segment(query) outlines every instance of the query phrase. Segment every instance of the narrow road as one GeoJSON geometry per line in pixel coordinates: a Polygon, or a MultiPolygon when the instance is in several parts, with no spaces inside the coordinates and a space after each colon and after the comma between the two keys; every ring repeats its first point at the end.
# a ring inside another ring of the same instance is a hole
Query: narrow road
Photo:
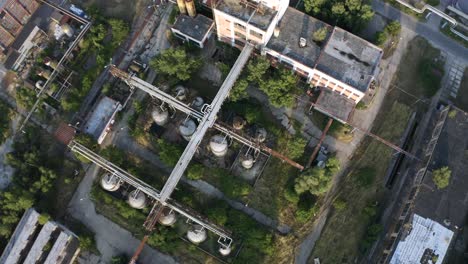
{"type": "MultiPolygon", "coordinates": [[[[94,181],[98,177],[99,167],[95,165],[91,165],[87,171],[85,176],[75,193],[69,205],[68,210],[70,214],[84,224],[95,233],[96,246],[101,254],[101,261],[105,263],[110,263],[111,258],[116,255],[125,254],[129,256],[133,255],[134,251],[140,243],[139,239],[135,238],[132,234],[103,216],[96,213],[94,204],[89,195],[94,181]]],[[[146,245],[139,258],[139,263],[169,263],[167,264],[178,263],[171,257],[161,253],[146,245]]]]}
{"type": "Polygon", "coordinates": [[[372,0],[372,7],[375,12],[389,19],[399,21],[403,27],[425,38],[434,46],[468,63],[468,49],[438,30],[440,29],[432,23],[427,23],[424,21],[418,21],[415,17],[406,14],[394,7],[379,0],[372,0]]]}

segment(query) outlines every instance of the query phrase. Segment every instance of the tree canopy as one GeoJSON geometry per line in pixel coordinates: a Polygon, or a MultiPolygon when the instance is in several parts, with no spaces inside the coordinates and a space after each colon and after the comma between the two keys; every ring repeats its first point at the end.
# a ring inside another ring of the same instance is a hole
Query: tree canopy
{"type": "Polygon", "coordinates": [[[451,176],[451,170],[446,166],[433,171],[432,177],[435,184],[438,189],[443,189],[447,187],[449,185],[451,176]]]}
{"type": "Polygon", "coordinates": [[[10,117],[12,112],[10,108],[7,105],[0,101],[0,144],[1,144],[5,141],[9,134],[10,130],[10,122],[11,118],[10,117]]]}
{"type": "Polygon", "coordinates": [[[367,22],[371,20],[374,14],[368,0],[345,0],[347,1],[339,0],[304,0],[304,5],[306,12],[332,25],[336,25],[354,32],[356,32],[363,28],[367,22]]]}
{"type": "Polygon", "coordinates": [[[306,172],[302,175],[296,178],[294,187],[296,192],[300,194],[308,191],[314,195],[321,195],[327,192],[331,186],[332,181],[332,177],[339,171],[339,161],[335,158],[331,158],[327,161],[327,165],[324,169],[315,167],[306,172]]]}
{"type": "Polygon", "coordinates": [[[183,48],[172,48],[166,50],[159,55],[157,57],[150,61],[150,65],[153,69],[157,71],[178,79],[183,81],[188,80],[191,76],[201,65],[201,61],[195,58],[189,56],[183,48]]]}
{"type": "Polygon", "coordinates": [[[271,105],[278,107],[292,107],[295,101],[294,96],[294,91],[296,88],[297,81],[297,77],[289,70],[285,69],[279,69],[272,74],[270,78],[260,83],[260,90],[264,92],[268,97],[271,105]]]}

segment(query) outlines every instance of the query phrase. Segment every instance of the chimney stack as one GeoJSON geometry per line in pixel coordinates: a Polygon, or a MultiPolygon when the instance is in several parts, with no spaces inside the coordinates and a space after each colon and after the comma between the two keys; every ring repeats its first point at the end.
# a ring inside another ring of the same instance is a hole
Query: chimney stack
{"type": "Polygon", "coordinates": [[[193,0],[185,0],[185,4],[188,15],[192,17],[195,17],[196,15],[195,1],[193,0]]]}
{"type": "Polygon", "coordinates": [[[185,4],[185,0],[177,0],[178,7],[180,12],[180,14],[187,14],[186,6],[185,4]]]}

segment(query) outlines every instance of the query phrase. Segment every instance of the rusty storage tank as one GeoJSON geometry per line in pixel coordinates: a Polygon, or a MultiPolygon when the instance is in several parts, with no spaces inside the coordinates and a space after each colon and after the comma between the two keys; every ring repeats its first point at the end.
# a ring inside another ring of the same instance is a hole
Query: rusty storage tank
{"type": "Polygon", "coordinates": [[[255,134],[255,139],[259,142],[261,143],[265,141],[266,139],[267,133],[266,129],[259,127],[261,128],[257,128],[255,134]]]}
{"type": "Polygon", "coordinates": [[[171,210],[169,211],[164,213],[158,220],[160,224],[167,226],[172,226],[176,221],[176,214],[171,210]]]}
{"type": "Polygon", "coordinates": [[[224,256],[228,256],[231,252],[231,247],[221,246],[219,249],[219,253],[224,256]]]}
{"type": "Polygon", "coordinates": [[[242,117],[236,116],[233,119],[233,128],[237,130],[242,130],[244,127],[246,123],[246,122],[242,117]]]}
{"type": "Polygon", "coordinates": [[[101,184],[102,188],[108,191],[112,191],[111,192],[118,190],[121,184],[120,180],[118,177],[114,176],[109,173],[105,173],[102,177],[101,180],[101,184]]]}
{"type": "Polygon", "coordinates": [[[182,136],[185,140],[190,141],[191,137],[195,132],[196,130],[196,126],[195,122],[191,119],[185,119],[179,127],[179,131],[182,136]]]}
{"type": "Polygon", "coordinates": [[[154,121],[157,125],[162,126],[166,124],[168,122],[169,118],[169,112],[165,109],[160,107],[156,107],[152,112],[151,115],[154,121]]]}
{"type": "Polygon", "coordinates": [[[206,240],[207,236],[206,230],[200,225],[194,225],[194,227],[187,232],[187,238],[193,243],[198,244],[206,240]]]}
{"type": "Polygon", "coordinates": [[[146,195],[142,192],[138,190],[134,190],[129,194],[128,198],[128,202],[131,207],[138,209],[143,209],[146,205],[146,195]]]}
{"type": "Polygon", "coordinates": [[[218,157],[222,157],[222,156],[226,155],[226,154],[228,150],[228,143],[226,139],[221,135],[214,135],[211,139],[209,145],[210,148],[213,154],[218,157]]]}
{"type": "Polygon", "coordinates": [[[255,162],[255,161],[252,155],[250,154],[245,154],[240,157],[241,164],[243,168],[247,169],[251,169],[253,166],[255,162]]]}
{"type": "Polygon", "coordinates": [[[188,90],[188,89],[181,85],[177,85],[175,88],[175,96],[177,100],[183,101],[187,98],[188,90]]]}
{"type": "Polygon", "coordinates": [[[204,101],[202,97],[196,97],[192,102],[192,107],[196,110],[200,111],[203,106],[204,102],[204,101]]]}
{"type": "Polygon", "coordinates": [[[40,68],[37,71],[37,75],[42,77],[46,79],[50,79],[51,73],[52,72],[46,69],[40,68]]]}

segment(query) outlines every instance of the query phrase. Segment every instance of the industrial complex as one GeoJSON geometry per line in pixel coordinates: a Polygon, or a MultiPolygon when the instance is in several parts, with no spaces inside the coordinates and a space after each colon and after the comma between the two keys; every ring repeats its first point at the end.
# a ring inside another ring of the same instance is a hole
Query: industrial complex
{"type": "MultiPolygon", "coordinates": [[[[378,18],[364,22],[372,25],[359,30],[328,17],[361,11],[371,2],[359,1],[359,8],[345,1],[233,0],[136,1],[130,5],[117,1],[96,3],[92,1],[0,0],[0,105],[12,110],[5,116],[9,127],[1,127],[0,158],[0,187],[0,225],[0,264],[27,263],[356,263],[427,264],[462,263],[468,251],[468,237],[464,231],[468,209],[466,172],[468,152],[468,108],[461,102],[468,84],[468,50],[458,43],[423,58],[406,61],[420,76],[405,70],[404,60],[421,52],[410,43],[421,34],[410,22],[425,28],[436,23],[404,17],[399,23],[386,10],[379,9],[380,1],[371,4],[378,18]],[[373,37],[387,34],[390,39],[380,43],[373,37]],[[337,225],[350,227],[345,236],[337,225]],[[343,256],[336,253],[343,244],[343,256]]],[[[448,5],[446,12],[424,2],[396,0],[419,13],[432,11],[450,23],[451,32],[460,37],[466,27],[466,7],[461,0],[448,5]]],[[[443,42],[452,41],[442,33],[443,42]]]]}

